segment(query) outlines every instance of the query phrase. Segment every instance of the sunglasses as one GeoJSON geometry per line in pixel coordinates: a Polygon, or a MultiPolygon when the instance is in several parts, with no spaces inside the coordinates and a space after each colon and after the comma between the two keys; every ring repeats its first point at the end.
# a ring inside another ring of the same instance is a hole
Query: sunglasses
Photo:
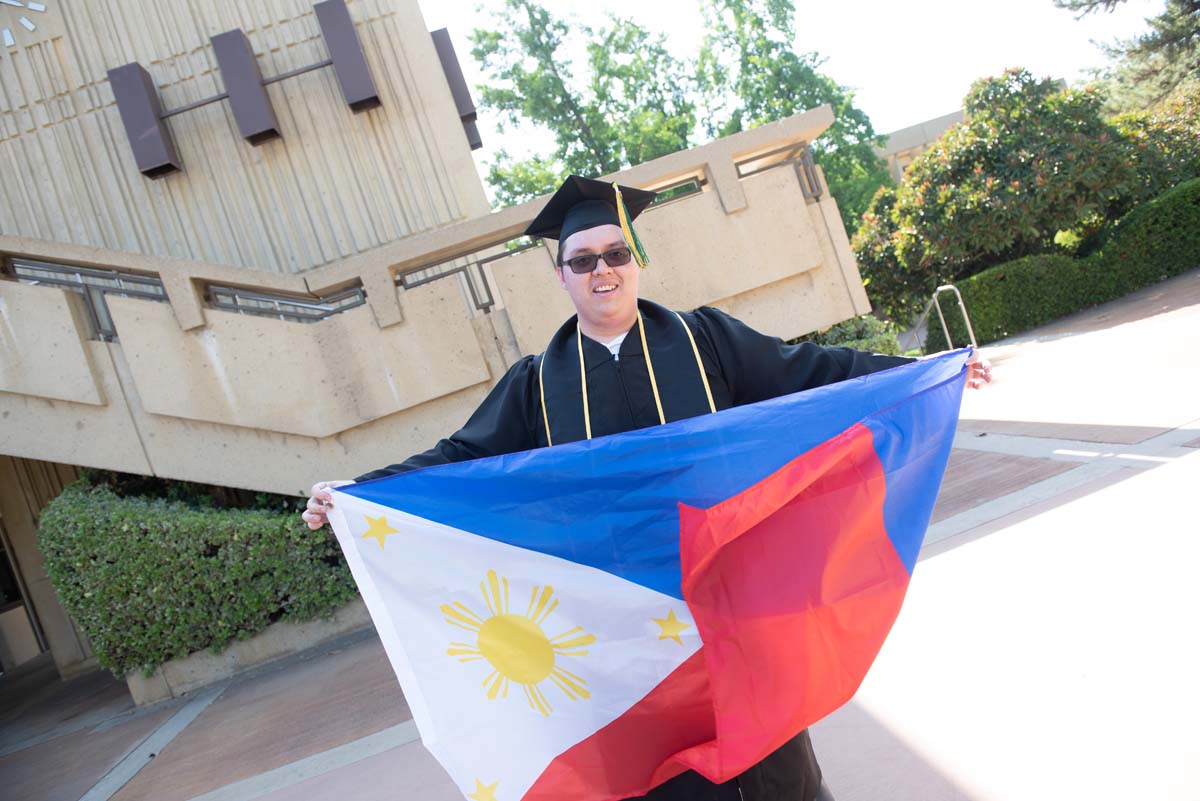
{"type": "Polygon", "coordinates": [[[631,251],[626,246],[610,250],[598,255],[594,254],[581,255],[565,260],[563,264],[569,267],[574,274],[586,274],[594,271],[598,264],[599,259],[603,258],[604,262],[610,267],[624,266],[631,261],[631,251]]]}

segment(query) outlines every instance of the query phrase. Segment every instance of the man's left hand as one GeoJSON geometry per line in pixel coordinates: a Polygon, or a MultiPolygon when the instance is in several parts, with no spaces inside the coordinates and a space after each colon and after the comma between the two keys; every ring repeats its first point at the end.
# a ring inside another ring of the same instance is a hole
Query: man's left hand
{"type": "Polygon", "coordinates": [[[976,389],[982,388],[984,384],[992,382],[992,366],[986,359],[982,359],[976,352],[967,363],[967,368],[966,383],[969,388],[976,389]]]}

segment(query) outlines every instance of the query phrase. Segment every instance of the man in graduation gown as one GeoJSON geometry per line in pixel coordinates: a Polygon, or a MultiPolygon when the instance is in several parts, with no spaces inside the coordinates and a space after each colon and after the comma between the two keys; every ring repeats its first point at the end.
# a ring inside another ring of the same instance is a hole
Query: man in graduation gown
{"type": "MultiPolygon", "coordinates": [[[[527,229],[526,235],[559,240],[555,274],[578,313],[562,325],[542,354],[526,356],[512,366],[462,428],[427,451],[358,477],[357,482],[429,466],[504,454],[624,432],[789,394],[886,369],[911,360],[807,343],[792,345],[758,332],[721,311],[707,307],[679,313],[638,297],[638,275],[645,256],[629,223],[654,200],[655,193],[570,176],[527,229]]],[[[807,730],[746,772],[724,785],[715,785],[689,770],[646,795],[653,801],[806,801],[826,795],[807,730]]],[[[313,529],[325,524],[329,486],[347,482],[321,482],[314,486],[304,518],[313,529]]],[[[974,362],[967,378],[972,387],[991,379],[986,363],[974,362]]]]}

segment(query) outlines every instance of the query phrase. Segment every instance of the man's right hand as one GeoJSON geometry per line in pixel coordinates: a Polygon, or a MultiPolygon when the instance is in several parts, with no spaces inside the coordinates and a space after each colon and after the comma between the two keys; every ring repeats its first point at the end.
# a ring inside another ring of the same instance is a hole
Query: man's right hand
{"type": "Polygon", "coordinates": [[[301,514],[302,518],[312,530],[317,530],[327,524],[327,512],[332,506],[329,489],[354,484],[352,480],[336,480],[334,481],[324,481],[314,484],[310,491],[310,497],[307,502],[306,510],[301,514]]]}

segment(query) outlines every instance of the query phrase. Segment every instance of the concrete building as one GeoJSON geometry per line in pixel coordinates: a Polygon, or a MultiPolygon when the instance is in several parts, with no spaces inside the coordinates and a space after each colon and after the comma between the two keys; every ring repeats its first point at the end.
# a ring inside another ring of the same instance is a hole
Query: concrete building
{"type": "MultiPolygon", "coordinates": [[[[64,1],[0,6],[0,348],[0,536],[7,606],[0,605],[0,660],[7,666],[48,649],[64,677],[94,665],[87,642],[57,602],[35,541],[38,511],[84,466],[282,493],[301,493],[318,479],[350,476],[425,448],[461,423],[513,360],[539,351],[572,309],[553,279],[551,250],[518,239],[540,201],[491,212],[473,160],[474,113],[444,38],[429,33],[413,0],[249,0],[239,3],[181,3],[178,15],[156,0],[64,1]],[[342,68],[358,57],[362,71],[342,68]]],[[[686,186],[691,191],[646,211],[638,226],[654,263],[641,280],[645,295],[675,308],[717,305],[769,333],[792,338],[870,310],[840,218],[806,147],[833,122],[832,111],[825,107],[632,168],[613,178],[650,190],[686,186]]]]}
{"type": "Polygon", "coordinates": [[[877,154],[886,161],[893,180],[899,183],[903,176],[904,171],[917,157],[931,146],[948,129],[964,120],[964,113],[961,109],[955,112],[935,118],[886,134],[887,140],[883,147],[876,147],[877,154]]]}
{"type": "MultiPolygon", "coordinates": [[[[877,155],[887,161],[892,178],[899,184],[906,168],[919,156],[928,149],[949,129],[965,120],[965,110],[960,110],[885,134],[887,140],[884,146],[875,148],[877,155]]],[[[1064,79],[1057,79],[1052,82],[1058,91],[1065,91],[1069,87],[1064,79]]]]}

